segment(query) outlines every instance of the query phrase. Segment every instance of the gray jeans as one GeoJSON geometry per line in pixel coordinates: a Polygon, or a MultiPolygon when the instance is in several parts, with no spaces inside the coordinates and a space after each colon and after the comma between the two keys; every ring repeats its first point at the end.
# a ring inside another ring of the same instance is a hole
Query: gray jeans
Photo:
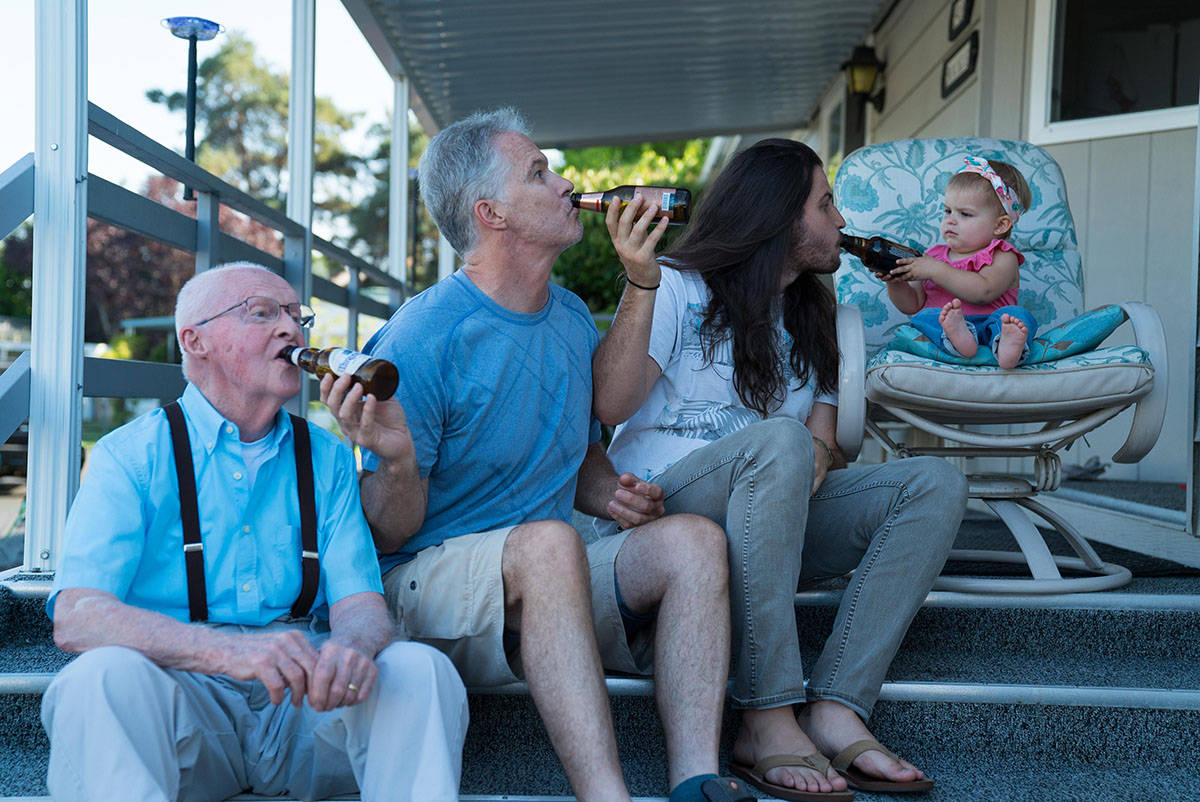
{"type": "MultiPolygon", "coordinates": [[[[702,515],[725,527],[729,545],[734,707],[764,709],[806,700],[793,597],[800,583],[854,572],[841,601],[831,633],[817,661],[807,690],[807,699],[837,699],[868,719],[888,668],[910,624],[950,551],[966,506],[966,481],[961,472],[941,458],[923,457],[829,472],[815,496],[811,494],[815,448],[808,429],[796,420],[777,418],[750,425],[690,453],[653,480],[664,488],[666,513],[688,512],[702,515]]],[[[599,532],[616,524],[596,520],[599,532]]]]}

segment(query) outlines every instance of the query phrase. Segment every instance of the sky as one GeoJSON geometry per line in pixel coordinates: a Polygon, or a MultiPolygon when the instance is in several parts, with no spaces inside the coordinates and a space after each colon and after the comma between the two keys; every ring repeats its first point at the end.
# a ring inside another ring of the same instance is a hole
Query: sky
{"type": "MultiPolygon", "coordinates": [[[[184,111],[171,112],[146,100],[147,89],[186,90],[187,41],[175,38],[159,22],[169,16],[200,16],[245,33],[257,46],[259,56],[281,72],[290,72],[291,0],[88,0],[88,96],[91,101],[143,133],[182,154],[184,147],[184,111]]],[[[363,112],[357,131],[391,118],[392,82],[338,0],[316,0],[317,25],[315,86],[317,94],[331,97],[341,110],[363,112]]],[[[0,172],[34,148],[34,0],[0,0],[5,26],[5,44],[0,49],[4,124],[0,126],[0,172]]],[[[93,138],[89,145],[89,171],[138,192],[152,172],[141,164],[93,138]]],[[[199,60],[217,51],[223,35],[198,45],[199,60]]]]}

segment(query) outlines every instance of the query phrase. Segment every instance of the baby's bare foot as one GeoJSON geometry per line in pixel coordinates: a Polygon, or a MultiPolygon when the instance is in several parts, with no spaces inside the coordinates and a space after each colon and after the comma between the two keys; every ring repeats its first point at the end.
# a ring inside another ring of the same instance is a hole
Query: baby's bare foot
{"type": "Polygon", "coordinates": [[[969,358],[976,354],[978,347],[978,343],[975,335],[968,327],[962,312],[960,299],[954,299],[946,304],[942,309],[939,315],[939,322],[946,337],[961,356],[969,358]]]}
{"type": "Polygon", "coordinates": [[[998,365],[1003,369],[1010,369],[1016,366],[1020,360],[1025,348],[1028,330],[1024,323],[1018,318],[1005,314],[1001,318],[1001,329],[996,354],[998,365]]]}

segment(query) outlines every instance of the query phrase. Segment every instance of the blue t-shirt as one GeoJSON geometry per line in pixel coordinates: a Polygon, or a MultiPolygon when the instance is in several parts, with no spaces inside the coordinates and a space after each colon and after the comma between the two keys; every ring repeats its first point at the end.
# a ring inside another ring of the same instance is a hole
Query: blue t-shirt
{"type": "MultiPolygon", "coordinates": [[[[429,480],[428,506],[422,527],[395,554],[379,555],[383,572],[412,558],[419,550],[458,536],[544,519],[571,521],[577,474],[589,444],[599,440],[599,424],[591,416],[592,388],[591,357],[600,337],[588,310],[579,297],[556,285],[550,285],[549,301],[534,314],[515,313],[495,303],[459,271],[410,300],[369,340],[363,351],[396,363],[401,378],[396,396],[403,407],[415,446],[420,475],[429,480]]],[[[379,458],[364,449],[363,468],[375,471],[379,458]]]]}
{"type": "MultiPolygon", "coordinates": [[[[194,385],[188,385],[181,399],[193,453],[210,621],[262,626],[289,612],[301,589],[301,545],[292,424],[288,415],[280,410],[268,436],[268,449],[251,487],[237,425],[225,419],[194,385]]],[[[52,618],[57,592],[67,588],[83,587],[110,592],[125,603],[188,622],[189,615],[179,498],[172,444],[165,412],[156,409],[103,436],[89,455],[87,472],[67,518],[62,556],[47,609],[52,618]]],[[[349,449],[331,433],[309,424],[318,525],[319,585],[312,611],[327,618],[327,605],[359,592],[383,592],[368,525],[361,510],[353,457],[349,449]]]]}

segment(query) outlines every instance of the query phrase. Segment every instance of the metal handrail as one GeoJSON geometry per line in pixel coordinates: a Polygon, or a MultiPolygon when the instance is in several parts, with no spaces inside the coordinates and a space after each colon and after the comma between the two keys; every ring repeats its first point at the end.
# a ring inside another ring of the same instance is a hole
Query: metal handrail
{"type": "Polygon", "coordinates": [[[222,180],[122,121],[93,103],[89,102],[89,134],[166,175],[198,190],[218,195],[222,203],[288,236],[304,236],[304,227],[284,214],[222,180]]]}
{"type": "MultiPolygon", "coordinates": [[[[215,194],[223,205],[241,212],[253,219],[287,236],[303,236],[304,228],[284,214],[209,173],[202,168],[152,139],[95,104],[89,102],[89,133],[99,139],[163,173],[201,191],[215,194]]],[[[184,250],[194,251],[196,221],[89,173],[89,215],[184,250]],[[174,232],[167,236],[161,227],[137,225],[136,220],[148,208],[147,204],[158,206],[150,213],[162,220],[170,219],[164,212],[177,215],[181,220],[173,224],[174,232]],[[138,206],[140,214],[119,216],[114,201],[138,206]],[[95,211],[91,199],[93,184],[98,195],[95,211]]],[[[314,249],[349,269],[356,270],[373,282],[390,289],[403,289],[403,281],[377,268],[348,250],[314,235],[312,239],[314,249]]],[[[32,211],[32,178],[30,178],[30,207],[32,211]]],[[[226,245],[227,236],[222,236],[222,248],[226,245]]]]}
{"type": "Polygon", "coordinates": [[[30,400],[30,373],[31,359],[27,351],[20,354],[16,360],[0,374],[0,443],[7,441],[17,429],[29,416],[30,400]]]}
{"type": "Polygon", "coordinates": [[[0,174],[0,239],[5,237],[32,215],[34,207],[34,153],[28,153],[0,174]]]}

